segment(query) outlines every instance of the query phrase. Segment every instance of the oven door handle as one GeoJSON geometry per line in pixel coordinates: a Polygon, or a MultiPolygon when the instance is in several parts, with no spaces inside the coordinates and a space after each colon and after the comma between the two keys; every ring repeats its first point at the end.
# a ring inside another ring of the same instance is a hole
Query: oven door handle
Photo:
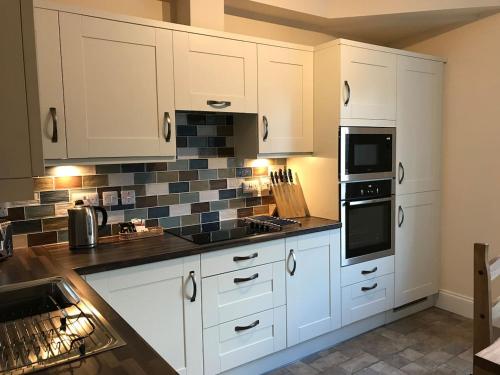
{"type": "Polygon", "coordinates": [[[357,206],[367,204],[384,202],[388,202],[393,200],[395,198],[391,197],[386,197],[388,198],[370,199],[372,200],[354,201],[352,202],[348,201],[344,202],[344,205],[347,206],[357,206]]]}

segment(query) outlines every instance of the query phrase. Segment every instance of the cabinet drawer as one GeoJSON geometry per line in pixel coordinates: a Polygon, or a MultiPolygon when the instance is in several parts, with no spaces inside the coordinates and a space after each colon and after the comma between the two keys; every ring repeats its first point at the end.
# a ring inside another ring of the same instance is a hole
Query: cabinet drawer
{"type": "Polygon", "coordinates": [[[263,265],[205,278],[202,281],[203,293],[203,326],[207,328],[218,324],[277,307],[286,304],[285,289],[285,270],[284,261],[263,265]]]}
{"type": "Polygon", "coordinates": [[[390,309],[394,307],[394,274],[389,274],[359,283],[347,286],[342,288],[342,326],[344,326],[390,309]]]}
{"type": "Polygon", "coordinates": [[[204,342],[204,352],[205,374],[216,374],[278,351],[286,348],[286,306],[276,308],[225,323],[220,325],[205,329],[203,334],[204,342]]]}
{"type": "Polygon", "coordinates": [[[210,276],[223,273],[279,261],[285,259],[285,241],[283,239],[242,246],[236,248],[203,254],[201,259],[202,265],[202,277],[210,276]]]}
{"type": "Polygon", "coordinates": [[[343,287],[349,285],[378,277],[390,273],[394,273],[394,256],[389,256],[341,268],[341,284],[343,287]]]}

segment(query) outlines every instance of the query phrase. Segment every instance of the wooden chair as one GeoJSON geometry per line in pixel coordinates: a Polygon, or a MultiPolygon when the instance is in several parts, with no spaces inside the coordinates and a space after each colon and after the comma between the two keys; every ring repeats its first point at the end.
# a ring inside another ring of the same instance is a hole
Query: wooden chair
{"type": "MultiPolygon", "coordinates": [[[[488,255],[489,245],[480,243],[474,243],[474,310],[473,333],[473,352],[476,354],[491,346],[499,335],[495,323],[500,316],[500,308],[499,299],[494,303],[492,302],[491,291],[491,281],[495,280],[500,274],[500,256],[490,260],[488,255]]],[[[476,355],[474,358],[474,374],[491,374],[492,372],[483,369],[483,366],[479,367],[476,355]]]]}

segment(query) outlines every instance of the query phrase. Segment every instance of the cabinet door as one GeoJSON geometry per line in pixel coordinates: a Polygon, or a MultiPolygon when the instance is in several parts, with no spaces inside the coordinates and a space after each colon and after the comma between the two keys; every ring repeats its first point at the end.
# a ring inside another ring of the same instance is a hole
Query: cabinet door
{"type": "Polygon", "coordinates": [[[313,152],[313,52],[293,50],[286,48],[258,45],[258,94],[259,116],[259,153],[280,153],[313,152]]]}
{"type": "Polygon", "coordinates": [[[287,239],[286,244],[288,256],[286,267],[287,271],[286,285],[287,289],[287,347],[291,346],[331,331],[340,327],[341,310],[340,289],[340,230],[335,231],[318,233],[287,239]]]}
{"type": "Polygon", "coordinates": [[[395,307],[400,306],[438,292],[440,261],[441,256],[439,240],[440,216],[439,192],[426,192],[397,197],[397,221],[395,247],[395,307]]]}
{"type": "Polygon", "coordinates": [[[66,13],[60,13],[61,46],[68,144],[68,157],[73,158],[144,156],[175,156],[175,123],[173,82],[172,31],[66,13]]]}
{"type": "Polygon", "coordinates": [[[175,86],[175,92],[176,108],[180,110],[211,111],[219,111],[249,113],[257,113],[257,56],[256,45],[252,43],[183,32],[174,32],[175,86]]]}
{"type": "Polygon", "coordinates": [[[199,255],[185,258],[111,271],[87,276],[87,282],[153,347],[179,374],[203,374],[202,337],[201,294],[199,289],[200,261],[199,255]],[[190,276],[191,271],[198,285],[197,296],[193,302],[190,301],[193,294],[193,282],[190,276]]]}
{"type": "Polygon", "coordinates": [[[443,63],[415,58],[400,56],[398,60],[398,89],[397,104],[398,108],[397,121],[397,143],[398,179],[397,194],[404,194],[436,190],[440,190],[441,156],[442,88],[443,63]]]}
{"type": "Polygon", "coordinates": [[[396,55],[378,51],[355,47],[342,45],[341,50],[341,118],[351,119],[396,120],[396,55]]]}
{"type": "Polygon", "coordinates": [[[59,31],[59,12],[51,10],[34,8],[36,46],[36,50],[38,70],[38,81],[43,148],[44,159],[62,159],[67,158],[66,137],[66,127],[62,76],[61,55],[59,31]]]}

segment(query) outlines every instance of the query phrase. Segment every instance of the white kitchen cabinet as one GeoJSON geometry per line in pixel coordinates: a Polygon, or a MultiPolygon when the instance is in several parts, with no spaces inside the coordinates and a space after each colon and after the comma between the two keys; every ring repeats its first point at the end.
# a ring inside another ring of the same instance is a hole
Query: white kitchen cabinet
{"type": "Polygon", "coordinates": [[[442,62],[404,56],[398,56],[397,123],[397,142],[398,182],[396,190],[397,195],[436,190],[440,189],[441,166],[442,112],[442,84],[443,66],[442,62]]]}
{"type": "Polygon", "coordinates": [[[440,231],[440,192],[425,192],[396,197],[396,219],[397,225],[395,239],[395,307],[438,293],[440,261],[439,235],[440,231]]]}
{"type": "Polygon", "coordinates": [[[36,43],[36,48],[38,71],[38,80],[43,149],[44,159],[67,159],[66,128],[61,57],[59,26],[59,12],[52,10],[35,8],[34,12],[36,43]]]}
{"type": "Polygon", "coordinates": [[[130,324],[179,374],[203,374],[202,329],[200,275],[200,256],[195,256],[187,257],[88,275],[86,281],[130,324]],[[194,287],[197,283],[196,293],[194,287]]]}
{"type": "Polygon", "coordinates": [[[340,118],[347,119],[396,120],[396,62],[397,58],[395,54],[379,51],[373,49],[356,47],[347,45],[340,45],[340,88],[341,92],[340,99],[340,118]]]}
{"type": "Polygon", "coordinates": [[[257,113],[257,48],[255,43],[234,40],[204,35],[174,31],[173,36],[175,67],[175,93],[176,109],[181,110],[208,111],[220,111],[246,113],[257,113]]]}
{"type": "Polygon", "coordinates": [[[258,94],[259,116],[258,120],[259,138],[259,153],[313,153],[313,52],[263,45],[258,45],[258,94]]]}
{"type": "Polygon", "coordinates": [[[286,262],[287,274],[286,283],[287,291],[287,346],[289,347],[334,330],[340,327],[341,320],[340,273],[340,230],[329,231],[304,235],[285,239],[288,257],[286,262]]]}
{"type": "Polygon", "coordinates": [[[175,118],[172,43],[172,31],[128,23],[61,12],[59,16],[68,156],[70,158],[126,157],[143,156],[175,156],[175,118]]]}

